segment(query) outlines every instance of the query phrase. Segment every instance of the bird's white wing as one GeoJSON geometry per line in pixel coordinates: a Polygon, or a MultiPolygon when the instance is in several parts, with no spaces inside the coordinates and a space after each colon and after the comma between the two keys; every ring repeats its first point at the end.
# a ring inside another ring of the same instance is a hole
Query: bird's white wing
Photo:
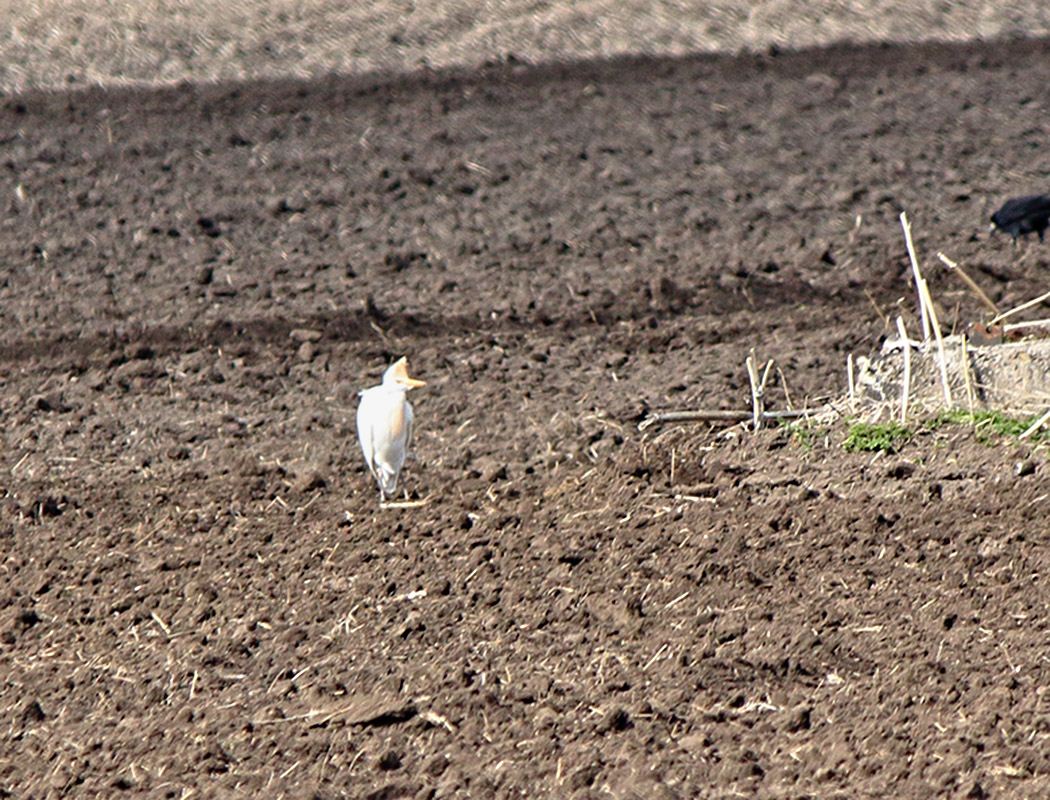
{"type": "Polygon", "coordinates": [[[374,414],[374,403],[370,402],[373,398],[369,396],[367,389],[361,393],[356,419],[358,438],[364,458],[370,472],[375,476],[374,459],[374,424],[372,418],[374,414]]]}
{"type": "Polygon", "coordinates": [[[404,450],[406,458],[412,445],[414,429],[414,413],[411,405],[406,400],[405,405],[405,439],[404,450]]]}

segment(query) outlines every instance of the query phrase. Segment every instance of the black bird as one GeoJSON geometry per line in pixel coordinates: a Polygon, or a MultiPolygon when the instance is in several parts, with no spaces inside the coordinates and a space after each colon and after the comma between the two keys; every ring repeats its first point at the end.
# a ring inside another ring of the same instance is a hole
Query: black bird
{"type": "Polygon", "coordinates": [[[1032,195],[1008,200],[991,218],[993,233],[996,228],[1010,234],[1016,244],[1018,237],[1033,232],[1038,234],[1040,241],[1044,241],[1044,233],[1050,225],[1050,195],[1032,195]]]}

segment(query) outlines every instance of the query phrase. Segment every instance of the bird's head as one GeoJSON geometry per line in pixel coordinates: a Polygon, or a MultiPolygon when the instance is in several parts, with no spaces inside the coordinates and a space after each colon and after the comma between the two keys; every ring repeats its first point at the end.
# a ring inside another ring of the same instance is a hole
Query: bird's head
{"type": "Polygon", "coordinates": [[[395,362],[384,372],[383,379],[383,384],[398,386],[407,389],[416,388],[426,385],[425,381],[420,380],[409,377],[407,370],[407,361],[406,357],[402,357],[395,362]]]}

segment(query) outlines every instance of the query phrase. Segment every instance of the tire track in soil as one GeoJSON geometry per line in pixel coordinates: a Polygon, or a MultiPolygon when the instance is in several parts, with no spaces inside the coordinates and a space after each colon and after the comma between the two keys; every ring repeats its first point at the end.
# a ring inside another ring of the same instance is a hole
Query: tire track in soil
{"type": "MultiPolygon", "coordinates": [[[[223,319],[203,327],[145,324],[110,326],[92,332],[79,327],[66,330],[44,329],[27,338],[7,336],[0,346],[0,362],[18,363],[49,356],[59,349],[66,358],[84,363],[84,359],[112,361],[114,352],[128,348],[147,348],[158,356],[201,348],[226,346],[236,342],[271,346],[287,342],[294,330],[316,331],[326,342],[355,343],[380,335],[402,340],[455,339],[481,332],[486,335],[519,334],[538,329],[550,332],[593,329],[610,331],[625,324],[642,323],[650,329],[686,316],[704,319],[716,308],[719,315],[768,311],[779,306],[811,306],[814,314],[832,314],[844,303],[859,303],[864,296],[854,291],[827,293],[801,282],[788,290],[780,283],[742,283],[737,290],[700,287],[685,289],[664,278],[641,290],[642,302],[623,304],[609,302],[584,310],[570,309],[556,316],[530,314],[513,318],[452,316],[393,315],[375,306],[356,312],[333,312],[292,319],[277,317],[223,319]]],[[[719,342],[753,337],[755,331],[738,328],[717,336],[719,342]]],[[[824,324],[815,319],[807,324],[814,326],[824,324]]]]}

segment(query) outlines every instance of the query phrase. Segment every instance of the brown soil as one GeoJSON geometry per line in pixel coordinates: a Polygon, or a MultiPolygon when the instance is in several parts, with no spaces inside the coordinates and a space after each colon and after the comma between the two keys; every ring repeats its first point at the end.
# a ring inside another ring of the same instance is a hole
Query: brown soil
{"type": "MultiPolygon", "coordinates": [[[[1050,790],[1050,672],[1046,652],[1047,500],[1043,451],[1011,442],[988,446],[960,427],[921,434],[894,456],[844,453],[840,426],[800,443],[781,430],[731,436],[702,427],[638,431],[646,410],[746,406],[745,354],[776,358],[796,405],[842,392],[845,354],[874,350],[899,297],[912,306],[898,212],[907,208],[923,255],[942,250],[966,265],[1003,305],[1039,293],[1050,249],[985,237],[986,217],[1005,196],[1044,190],[1050,42],[870,47],[739,58],[640,59],[538,69],[505,64],[478,73],[7,96],[0,109],[1,222],[0,455],[0,792],[7,796],[352,797],[1038,796],[1050,790]],[[421,507],[380,511],[353,437],[354,393],[401,353],[429,386],[415,393],[419,442],[403,482],[421,507]]],[[[928,265],[948,324],[978,316],[978,305],[928,265]]]]}

